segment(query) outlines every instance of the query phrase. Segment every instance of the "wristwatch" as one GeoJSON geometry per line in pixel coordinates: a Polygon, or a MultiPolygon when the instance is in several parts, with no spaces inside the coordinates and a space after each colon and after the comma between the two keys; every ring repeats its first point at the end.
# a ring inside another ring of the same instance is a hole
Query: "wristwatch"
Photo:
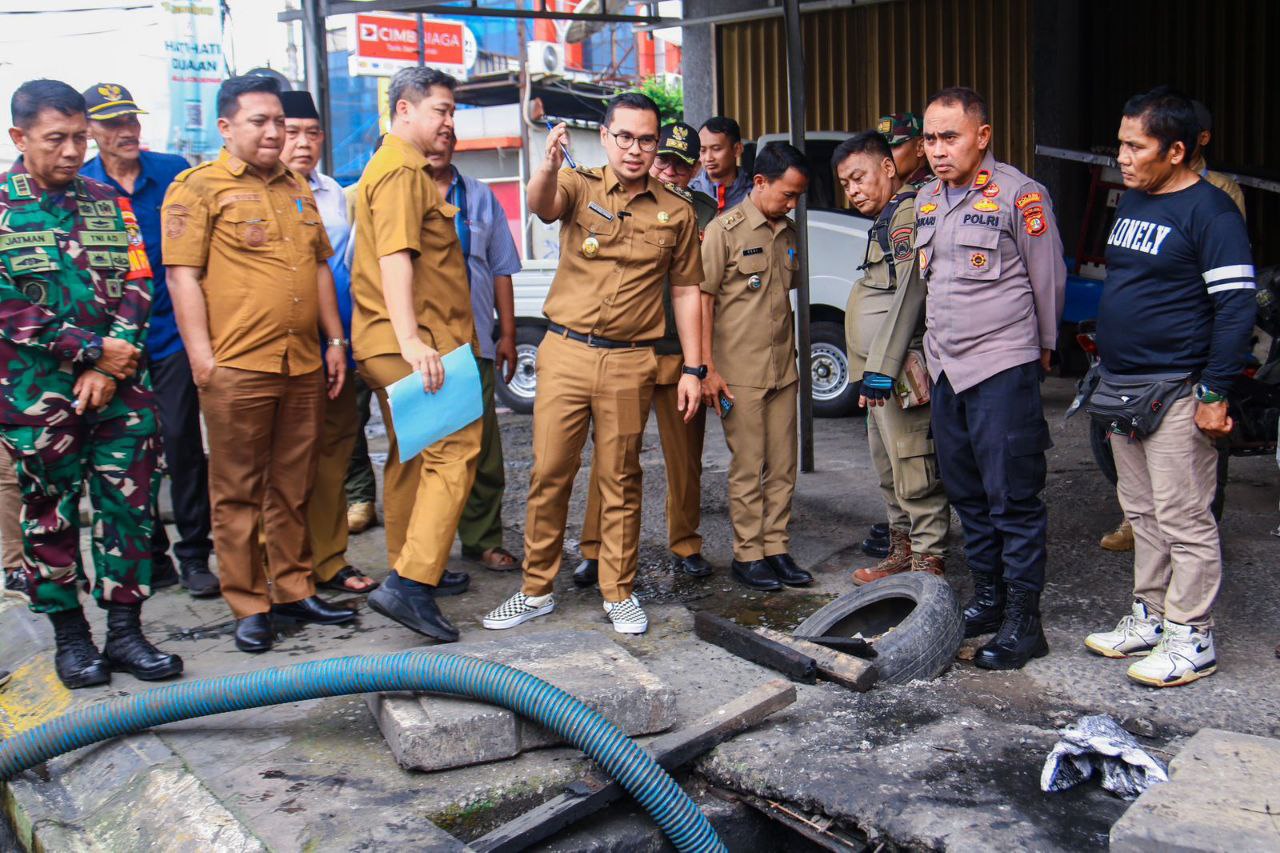
{"type": "Polygon", "coordinates": [[[336,347],[349,348],[350,344],[349,339],[343,338],[330,338],[326,340],[327,346],[336,347]]]}
{"type": "Polygon", "coordinates": [[[1194,393],[1195,399],[1199,402],[1207,404],[1214,404],[1219,403],[1225,400],[1225,396],[1214,391],[1202,383],[1197,383],[1194,387],[1194,393]]]}
{"type": "Polygon", "coordinates": [[[706,378],[708,371],[706,365],[701,365],[696,367],[692,367],[688,365],[684,365],[682,368],[682,373],[696,377],[701,380],[706,378]]]}
{"type": "Polygon", "coordinates": [[[90,364],[95,363],[103,356],[103,347],[100,340],[88,344],[84,347],[83,354],[84,360],[90,364]]]}

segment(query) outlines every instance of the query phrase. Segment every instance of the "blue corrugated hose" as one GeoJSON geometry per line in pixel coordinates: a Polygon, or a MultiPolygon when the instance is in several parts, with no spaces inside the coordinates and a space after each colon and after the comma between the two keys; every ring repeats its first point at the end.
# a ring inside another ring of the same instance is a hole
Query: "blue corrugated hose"
{"type": "Polygon", "coordinates": [[[8,779],[53,757],[90,744],[180,720],[245,709],[325,697],[373,692],[426,691],[463,696],[496,704],[538,722],[594,759],[648,811],[679,851],[726,851],[723,843],[700,810],[669,775],[652,758],[601,715],[563,691],[527,673],[499,664],[453,654],[409,652],[387,656],[339,658],[212,679],[186,682],[82,708],[0,743],[0,778],[8,779]]]}

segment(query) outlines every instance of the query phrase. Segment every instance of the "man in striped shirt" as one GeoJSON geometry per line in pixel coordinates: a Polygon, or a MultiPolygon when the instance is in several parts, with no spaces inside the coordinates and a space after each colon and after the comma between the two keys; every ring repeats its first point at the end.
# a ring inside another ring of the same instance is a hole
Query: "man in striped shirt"
{"type": "Polygon", "coordinates": [[[1127,190],[1119,201],[1106,249],[1107,277],[1100,306],[1097,337],[1103,373],[1131,379],[1145,374],[1187,373],[1184,395],[1165,398],[1165,414],[1155,432],[1140,438],[1116,434],[1110,436],[1118,474],[1118,497],[1135,536],[1135,577],[1133,610],[1112,630],[1088,635],[1087,648],[1110,658],[1139,657],[1128,669],[1130,679],[1159,688],[1186,684],[1215,671],[1212,608],[1220,585],[1222,562],[1217,525],[1210,508],[1215,489],[1217,456],[1213,441],[1231,433],[1227,399],[1245,363],[1256,312],[1254,270],[1245,224],[1233,200],[1189,167],[1200,128],[1191,100],[1164,87],[1130,99],[1120,125],[1118,161],[1127,190]]]}

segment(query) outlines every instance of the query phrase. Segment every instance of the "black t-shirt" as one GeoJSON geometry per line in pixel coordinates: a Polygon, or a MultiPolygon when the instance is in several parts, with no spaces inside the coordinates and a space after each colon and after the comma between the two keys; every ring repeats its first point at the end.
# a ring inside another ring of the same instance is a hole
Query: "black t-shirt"
{"type": "Polygon", "coordinates": [[[1156,195],[1130,189],[1121,196],[1106,247],[1107,273],[1099,309],[1097,343],[1104,368],[1111,373],[1128,375],[1188,370],[1200,373],[1202,383],[1224,394],[1245,366],[1256,309],[1254,271],[1246,227],[1238,209],[1226,194],[1202,179],[1184,190],[1156,195]]]}

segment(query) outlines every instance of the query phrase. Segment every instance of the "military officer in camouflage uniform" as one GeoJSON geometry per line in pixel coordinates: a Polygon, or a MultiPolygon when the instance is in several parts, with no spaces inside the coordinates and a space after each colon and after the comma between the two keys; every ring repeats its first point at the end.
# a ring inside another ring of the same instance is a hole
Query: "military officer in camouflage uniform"
{"type": "Polygon", "coordinates": [[[49,614],[56,633],[56,672],[69,689],[108,682],[113,668],[147,681],[181,674],[181,658],[159,652],[141,633],[140,609],[150,592],[152,518],[148,501],[158,475],[157,421],[148,378],[137,366],[150,308],[151,273],[132,210],[105,185],[78,177],[87,146],[87,121],[84,97],[63,82],[38,79],[24,84],[13,94],[11,137],[22,156],[0,180],[0,441],[14,461],[22,497],[23,560],[32,610],[49,614]],[[108,611],[108,633],[102,655],[95,645],[77,595],[80,582],[89,585],[94,599],[108,611]],[[87,477],[93,509],[93,574],[85,573],[79,546],[79,499],[87,477]]]}
{"type": "Polygon", "coordinates": [[[922,122],[919,116],[911,112],[881,115],[876,128],[890,146],[898,177],[907,186],[919,189],[934,178],[924,151],[922,122]]]}
{"type": "Polygon", "coordinates": [[[873,218],[861,280],[853,289],[845,315],[851,373],[862,376],[859,402],[868,408],[868,443],[889,516],[891,551],[880,564],[853,572],[854,583],[862,584],[907,571],[921,571],[942,576],[950,511],[939,477],[930,430],[930,409],[927,403],[906,406],[898,390],[911,383],[907,361],[914,360],[915,376],[923,380],[924,289],[914,255],[916,189],[900,179],[889,145],[878,131],[866,131],[841,144],[833,155],[833,166],[846,195],[861,214],[873,218]]]}

